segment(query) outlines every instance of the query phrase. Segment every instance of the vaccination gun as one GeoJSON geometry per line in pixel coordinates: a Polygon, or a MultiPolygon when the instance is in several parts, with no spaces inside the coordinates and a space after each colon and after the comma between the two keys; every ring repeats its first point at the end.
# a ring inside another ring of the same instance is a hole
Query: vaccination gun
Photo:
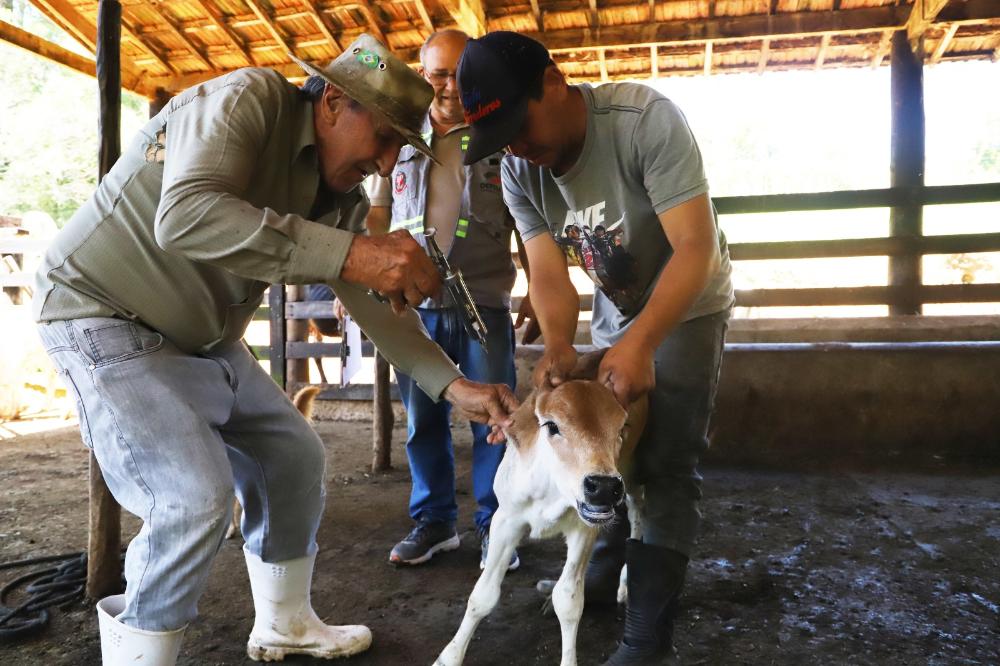
{"type": "Polygon", "coordinates": [[[428,254],[437,268],[448,293],[458,310],[466,330],[484,349],[488,353],[486,336],[488,331],[462,277],[461,271],[452,269],[447,259],[439,247],[434,237],[436,230],[432,228],[424,231],[428,254]]]}

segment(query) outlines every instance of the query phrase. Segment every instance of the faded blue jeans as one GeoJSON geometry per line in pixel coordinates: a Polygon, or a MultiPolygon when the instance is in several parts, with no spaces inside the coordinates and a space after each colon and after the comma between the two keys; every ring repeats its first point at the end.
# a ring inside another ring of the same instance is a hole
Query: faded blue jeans
{"type": "Polygon", "coordinates": [[[129,545],[125,565],[127,583],[125,612],[118,619],[128,626],[150,631],[171,631],[194,620],[211,563],[220,546],[232,512],[234,487],[243,507],[242,529],[248,549],[268,563],[297,558],[316,552],[316,534],[324,504],[324,447],[319,437],[241,343],[233,343],[205,355],[185,354],[156,332],[133,322],[112,318],[86,318],[39,325],[40,338],[77,402],[83,442],[93,449],[111,493],[122,506],[142,520],[142,528],[129,545]]]}
{"type": "MultiPolygon", "coordinates": [[[[443,400],[435,404],[408,376],[397,372],[397,380],[407,412],[408,436],[406,447],[412,481],[409,511],[413,520],[445,521],[454,522],[457,518],[454,457],[450,425],[451,404],[443,400]]],[[[510,312],[505,309],[480,307],[480,314],[488,331],[487,342],[489,354],[466,332],[454,308],[434,309],[418,309],[418,313],[430,336],[459,367],[468,379],[479,382],[507,384],[513,391],[516,381],[513,356],[514,336],[510,312]]],[[[492,486],[505,450],[504,445],[491,445],[486,442],[489,426],[470,422],[473,438],[472,486],[477,505],[475,520],[477,527],[486,528],[499,504],[492,486]]]]}

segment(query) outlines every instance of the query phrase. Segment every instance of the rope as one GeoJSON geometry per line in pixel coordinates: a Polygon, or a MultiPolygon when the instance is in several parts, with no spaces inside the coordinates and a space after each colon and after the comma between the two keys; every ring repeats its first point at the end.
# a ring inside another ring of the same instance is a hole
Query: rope
{"type": "Polygon", "coordinates": [[[62,555],[39,557],[0,564],[0,570],[13,569],[32,565],[53,563],[55,566],[35,570],[17,578],[0,588],[0,643],[40,632],[47,624],[50,618],[48,609],[52,607],[64,608],[70,604],[83,598],[85,592],[87,571],[87,553],[71,553],[62,555]],[[19,586],[28,585],[24,590],[25,598],[16,606],[8,606],[8,598],[19,586]]]}

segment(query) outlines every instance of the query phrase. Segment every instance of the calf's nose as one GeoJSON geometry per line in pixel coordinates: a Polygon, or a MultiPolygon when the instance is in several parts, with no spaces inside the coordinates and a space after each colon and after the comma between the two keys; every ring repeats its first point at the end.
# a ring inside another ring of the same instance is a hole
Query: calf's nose
{"type": "Polygon", "coordinates": [[[624,485],[620,476],[614,475],[600,475],[592,474],[585,477],[583,481],[584,498],[588,504],[606,506],[614,506],[621,502],[624,496],[624,485]]]}

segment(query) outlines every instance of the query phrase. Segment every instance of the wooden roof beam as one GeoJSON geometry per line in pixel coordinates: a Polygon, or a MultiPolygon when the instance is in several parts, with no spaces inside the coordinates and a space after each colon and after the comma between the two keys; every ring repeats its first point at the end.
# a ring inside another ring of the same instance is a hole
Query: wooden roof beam
{"type": "Polygon", "coordinates": [[[871,66],[872,69],[878,69],[886,56],[888,55],[894,30],[885,30],[882,34],[872,59],[871,66]]]}
{"type": "Polygon", "coordinates": [[[600,24],[597,6],[597,0],[588,0],[589,6],[588,18],[589,26],[593,29],[598,29],[600,24]]]}
{"type": "Polygon", "coordinates": [[[484,6],[482,0],[440,0],[442,4],[455,21],[459,28],[474,38],[480,37],[486,33],[486,19],[484,6]]]}
{"type": "MultiPolygon", "coordinates": [[[[532,13],[536,26],[536,31],[542,31],[544,28],[541,12],[538,0],[530,0],[530,2],[532,13]]],[[[655,0],[650,0],[651,4],[655,0]]]]}
{"type": "Polygon", "coordinates": [[[960,26],[959,24],[955,23],[949,25],[930,58],[929,63],[934,64],[939,62],[950,44],[960,26]]]}
{"type": "Polygon", "coordinates": [[[48,17],[92,54],[96,53],[96,27],[77,12],[76,8],[66,0],[30,0],[31,4],[48,17]]]}
{"type": "MultiPolygon", "coordinates": [[[[414,3],[419,15],[429,34],[433,34],[435,32],[435,28],[423,0],[414,0],[414,3]]],[[[537,0],[532,0],[532,4],[533,8],[537,8],[537,0]]]]}
{"type": "Polygon", "coordinates": [[[766,69],[769,57],[770,47],[770,38],[765,38],[762,42],[757,68],[757,73],[760,74],[766,69]]]}
{"type": "Polygon", "coordinates": [[[237,52],[241,54],[248,66],[254,66],[255,62],[252,57],[243,40],[236,35],[233,29],[228,26],[214,3],[205,2],[205,0],[192,0],[206,15],[210,23],[218,29],[229,43],[237,52]]]}
{"type": "Polygon", "coordinates": [[[907,37],[915,53],[922,53],[920,42],[927,28],[932,25],[943,8],[948,4],[948,0],[915,0],[906,25],[907,37]]]}
{"type": "Polygon", "coordinates": [[[722,17],[698,21],[680,20],[658,23],[652,26],[638,25],[604,26],[597,30],[579,29],[550,30],[543,33],[528,33],[529,36],[545,44],[551,52],[593,51],[603,48],[633,48],[646,47],[652,44],[667,45],[709,41],[723,42],[755,41],[767,37],[774,39],[800,37],[823,34],[880,32],[890,29],[900,29],[905,23],[908,7],[881,6],[877,7],[835,12],[808,12],[785,13],[774,16],[752,15],[741,17],[722,17]]]}
{"type": "Polygon", "coordinates": [[[180,40],[198,62],[208,71],[213,71],[216,69],[203,53],[194,44],[187,36],[164,12],[160,10],[157,3],[149,3],[148,8],[156,14],[164,23],[168,27],[168,31],[175,37],[180,40]]]}
{"type": "Polygon", "coordinates": [[[609,80],[608,75],[607,63],[606,61],[605,50],[602,49],[598,51],[599,64],[601,81],[606,82],[609,80]]]}
{"type": "Polygon", "coordinates": [[[820,44],[817,51],[817,56],[815,64],[815,69],[821,69],[823,65],[824,59],[831,40],[831,33],[824,33],[820,40],[820,44]]]}
{"type": "Polygon", "coordinates": [[[656,79],[659,75],[659,68],[658,47],[655,45],[650,46],[651,78],[656,79]]]}
{"type": "Polygon", "coordinates": [[[126,20],[123,12],[121,20],[121,35],[123,39],[127,39],[131,41],[144,51],[158,64],[163,68],[179,74],[181,71],[178,66],[167,62],[165,57],[139,36],[139,31],[134,28],[130,22],[126,20]]]}
{"type": "Polygon", "coordinates": [[[324,8],[325,12],[332,13],[338,10],[345,10],[358,9],[363,15],[370,31],[375,38],[384,45],[388,46],[388,42],[384,33],[369,3],[365,0],[357,0],[359,1],[336,5],[332,5],[324,8]]]}
{"type": "Polygon", "coordinates": [[[254,0],[244,0],[252,11],[263,24],[265,28],[276,42],[288,53],[292,53],[292,49],[286,41],[284,36],[278,30],[273,20],[267,14],[261,6],[254,0]]]}
{"type": "Polygon", "coordinates": [[[712,41],[706,41],[705,46],[703,74],[707,76],[711,75],[712,70],[713,52],[712,41]]]}
{"type": "Polygon", "coordinates": [[[326,24],[328,19],[323,16],[312,0],[298,0],[304,6],[316,25],[331,47],[335,57],[343,52],[343,48],[333,34],[331,28],[326,24]]]}

